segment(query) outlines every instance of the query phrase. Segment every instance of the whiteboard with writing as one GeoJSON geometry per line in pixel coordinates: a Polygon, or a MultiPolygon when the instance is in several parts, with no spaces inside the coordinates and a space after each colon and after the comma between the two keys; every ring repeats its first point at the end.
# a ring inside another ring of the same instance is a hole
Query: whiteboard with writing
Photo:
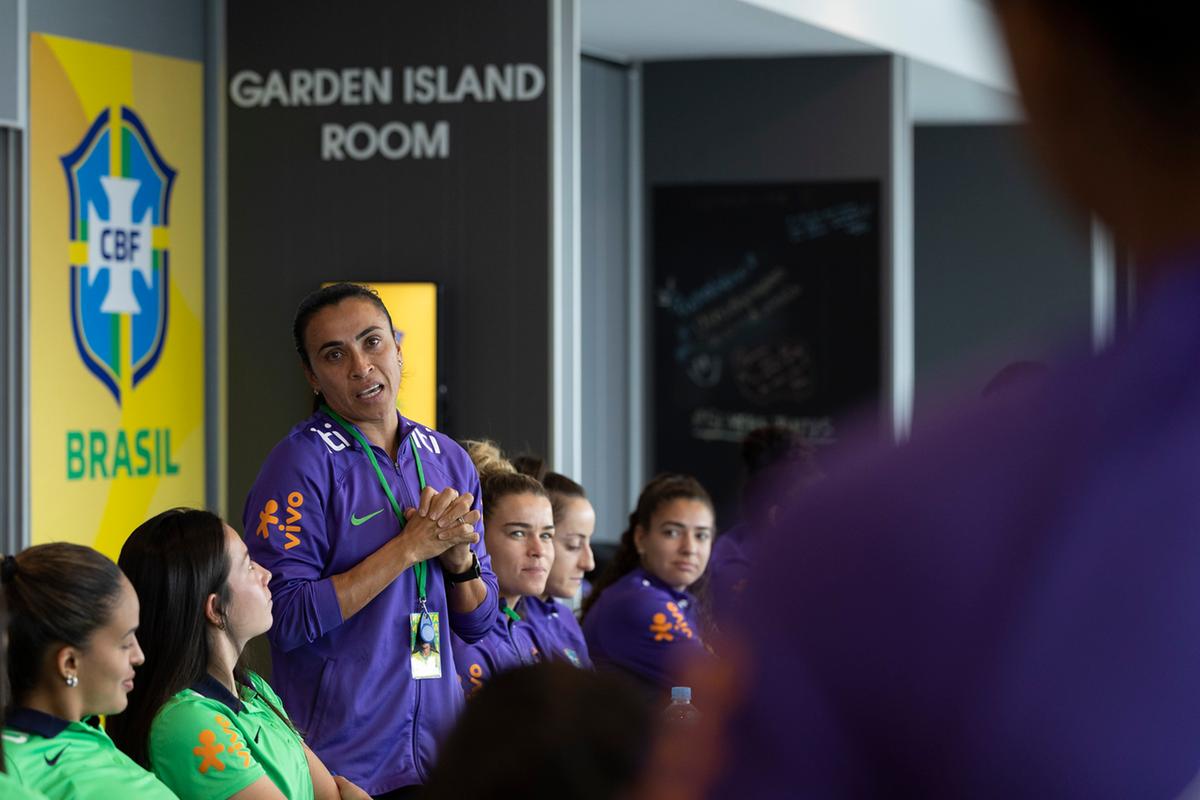
{"type": "Polygon", "coordinates": [[[836,443],[847,414],[878,401],[881,383],[881,248],[878,182],[658,186],[653,191],[651,266],[654,346],[651,366],[655,469],[694,473],[714,495],[722,528],[735,522],[739,443],[750,430],[770,424],[794,429],[819,448],[836,443]]]}

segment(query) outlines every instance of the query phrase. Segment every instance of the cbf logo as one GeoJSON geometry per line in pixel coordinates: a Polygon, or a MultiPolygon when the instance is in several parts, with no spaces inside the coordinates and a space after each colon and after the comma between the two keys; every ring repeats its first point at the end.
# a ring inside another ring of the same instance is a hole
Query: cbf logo
{"type": "Polygon", "coordinates": [[[141,119],[129,107],[106,109],[95,120],[77,148],[61,158],[68,184],[70,201],[70,306],[74,338],[79,354],[91,372],[109,389],[117,403],[152,372],[162,352],[168,321],[169,269],[168,235],[171,192],[176,172],[164,162],[141,119]]]}

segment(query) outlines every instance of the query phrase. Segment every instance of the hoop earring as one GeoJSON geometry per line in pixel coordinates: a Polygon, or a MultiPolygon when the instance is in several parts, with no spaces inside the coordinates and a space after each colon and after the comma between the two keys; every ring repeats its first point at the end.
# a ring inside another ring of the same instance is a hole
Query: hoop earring
{"type": "Polygon", "coordinates": [[[79,680],[77,675],[72,674],[65,677],[64,681],[67,687],[74,688],[78,686],[79,680]]]}

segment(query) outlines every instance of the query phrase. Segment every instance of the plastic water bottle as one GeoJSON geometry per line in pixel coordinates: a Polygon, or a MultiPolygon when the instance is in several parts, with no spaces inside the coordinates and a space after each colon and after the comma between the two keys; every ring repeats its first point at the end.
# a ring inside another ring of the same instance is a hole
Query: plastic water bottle
{"type": "Polygon", "coordinates": [[[699,710],[691,703],[691,687],[673,687],[671,691],[671,702],[663,712],[664,723],[670,727],[693,727],[699,723],[701,714],[699,710]]]}

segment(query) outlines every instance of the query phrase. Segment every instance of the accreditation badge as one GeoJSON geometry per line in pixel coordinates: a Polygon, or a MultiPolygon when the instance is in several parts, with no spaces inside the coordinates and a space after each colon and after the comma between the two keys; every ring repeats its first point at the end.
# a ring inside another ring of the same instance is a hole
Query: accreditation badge
{"type": "Polygon", "coordinates": [[[411,672],[414,679],[434,679],[442,677],[439,612],[424,610],[410,614],[411,672]]]}

